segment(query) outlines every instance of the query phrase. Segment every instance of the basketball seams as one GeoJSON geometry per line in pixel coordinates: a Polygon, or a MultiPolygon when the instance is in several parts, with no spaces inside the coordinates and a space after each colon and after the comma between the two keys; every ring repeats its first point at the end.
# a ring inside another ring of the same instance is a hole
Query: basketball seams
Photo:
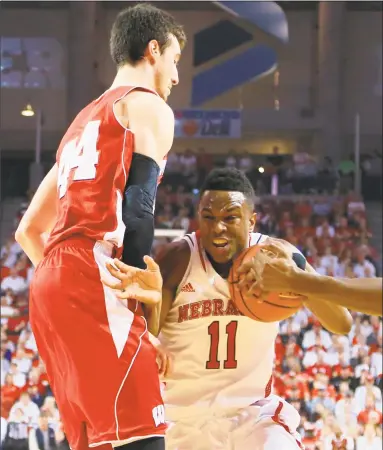
{"type": "Polygon", "coordinates": [[[251,257],[255,256],[260,249],[260,244],[256,244],[246,249],[236,258],[234,262],[228,278],[230,292],[232,299],[241,313],[255,320],[262,322],[277,322],[291,316],[301,308],[303,304],[295,297],[291,296],[287,297],[295,305],[288,304],[289,300],[286,299],[286,303],[283,304],[283,295],[274,300],[279,302],[274,304],[273,297],[262,301],[259,305],[259,312],[264,313],[265,318],[260,317],[252,311],[257,308],[256,305],[249,303],[253,300],[250,296],[248,298],[237,285],[240,281],[240,276],[236,276],[236,272],[248,254],[250,253],[251,257]],[[279,318],[273,319],[273,311],[276,316],[276,309],[280,309],[280,314],[279,318]],[[284,314],[281,310],[285,310],[284,314]],[[238,308],[238,303],[240,307],[238,308]]]}

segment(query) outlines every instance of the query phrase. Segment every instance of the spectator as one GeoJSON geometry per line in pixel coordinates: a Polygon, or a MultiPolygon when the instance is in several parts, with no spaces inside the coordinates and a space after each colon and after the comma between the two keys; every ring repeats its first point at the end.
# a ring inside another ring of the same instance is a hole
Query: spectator
{"type": "Polygon", "coordinates": [[[374,371],[376,375],[381,375],[382,373],[382,366],[383,362],[382,351],[382,336],[378,336],[377,339],[377,343],[376,348],[372,354],[371,355],[371,367],[374,371]]]}
{"type": "Polygon", "coordinates": [[[9,372],[12,376],[14,385],[20,388],[24,387],[26,382],[26,378],[25,374],[20,371],[16,362],[11,362],[10,366],[10,370],[9,372]]]}
{"type": "Polygon", "coordinates": [[[28,419],[24,413],[23,409],[17,407],[12,409],[8,422],[7,429],[3,444],[3,450],[28,450],[28,443],[29,423],[28,419]]]}
{"type": "Polygon", "coordinates": [[[30,396],[27,392],[23,392],[20,396],[20,400],[13,405],[10,412],[10,417],[17,411],[21,411],[24,418],[26,418],[28,424],[37,424],[40,412],[38,406],[32,402],[30,396]]]}
{"type": "Polygon", "coordinates": [[[376,275],[376,270],[374,266],[366,257],[366,249],[364,248],[359,248],[356,252],[356,263],[353,270],[357,278],[358,277],[364,277],[368,278],[375,277],[376,275]]]}
{"type": "Polygon", "coordinates": [[[337,401],[335,407],[335,416],[337,420],[339,425],[343,427],[348,423],[350,423],[350,420],[356,424],[357,422],[357,407],[355,399],[352,391],[348,390],[345,394],[345,397],[337,401]]]}
{"type": "Polygon", "coordinates": [[[236,152],[233,150],[229,150],[228,154],[225,160],[225,166],[228,168],[236,168],[237,166],[237,159],[236,152]]]}
{"type": "Polygon", "coordinates": [[[189,229],[190,223],[189,212],[187,208],[181,208],[178,214],[175,218],[173,222],[173,228],[178,229],[183,229],[186,233],[189,229]]]}
{"type": "Polygon", "coordinates": [[[364,409],[359,413],[357,418],[359,423],[363,425],[368,425],[366,424],[372,423],[382,425],[382,412],[376,409],[375,399],[374,395],[368,395],[366,399],[366,404],[364,409]]]}
{"type": "Polygon", "coordinates": [[[316,229],[316,237],[321,238],[325,237],[328,238],[334,238],[335,234],[335,232],[334,227],[330,225],[328,220],[324,219],[321,225],[318,225],[316,229]]]}
{"type": "Polygon", "coordinates": [[[369,424],[365,428],[363,435],[357,438],[356,446],[356,450],[382,450],[382,438],[377,435],[376,429],[374,425],[369,424]]]}
{"type": "Polygon", "coordinates": [[[328,393],[325,386],[323,386],[318,389],[318,396],[310,401],[308,403],[308,408],[309,412],[313,415],[315,412],[319,413],[321,409],[320,408],[321,405],[325,410],[331,411],[329,412],[333,413],[335,409],[335,403],[333,398],[329,397],[328,393]]]}
{"type": "Polygon", "coordinates": [[[334,432],[327,437],[325,441],[324,450],[354,450],[354,440],[350,437],[344,435],[340,427],[334,425],[334,432]]]}
{"type": "Polygon", "coordinates": [[[3,443],[5,439],[7,432],[8,422],[6,418],[1,415],[0,432],[0,448],[3,448],[3,443]]]}
{"type": "Polygon", "coordinates": [[[181,154],[180,158],[179,159],[180,164],[182,173],[187,177],[191,176],[196,173],[197,163],[197,159],[194,153],[191,149],[186,149],[185,153],[181,154]]]}
{"type": "Polygon", "coordinates": [[[252,170],[253,166],[253,162],[252,157],[249,153],[250,152],[245,151],[241,157],[239,159],[239,169],[246,173],[248,173],[252,170]]]}
{"type": "Polygon", "coordinates": [[[327,246],[325,249],[324,254],[320,259],[320,266],[325,270],[327,275],[331,276],[335,276],[338,270],[338,258],[335,254],[334,256],[331,246],[327,246]]]}
{"type": "Polygon", "coordinates": [[[362,385],[356,388],[355,394],[355,398],[357,406],[358,413],[363,410],[366,406],[367,398],[368,395],[372,395],[375,400],[375,408],[381,410],[382,408],[382,394],[380,389],[376,386],[374,386],[374,379],[372,375],[368,375],[362,385]]]}
{"type": "Polygon", "coordinates": [[[58,427],[60,419],[59,411],[58,411],[55,400],[53,396],[47,396],[44,401],[44,403],[41,408],[41,411],[45,413],[45,414],[48,419],[48,423],[55,429],[58,427]]]}
{"type": "Polygon", "coordinates": [[[316,321],[313,325],[312,330],[306,332],[303,339],[302,344],[303,348],[307,350],[315,345],[319,344],[326,350],[330,347],[332,343],[330,335],[326,330],[322,329],[320,323],[316,321]]]}
{"type": "Polygon", "coordinates": [[[11,268],[15,266],[18,256],[22,251],[20,246],[13,238],[9,238],[6,242],[1,248],[1,255],[0,253],[1,262],[0,267],[5,268],[11,268]]]}
{"type": "Polygon", "coordinates": [[[70,450],[70,448],[64,432],[62,423],[60,422],[55,432],[55,437],[57,445],[57,450],[70,450]]]}
{"type": "Polygon", "coordinates": [[[45,413],[41,413],[38,422],[38,428],[32,428],[29,434],[29,450],[53,450],[57,449],[56,439],[55,434],[55,430],[49,425],[48,421],[48,417],[45,413]]]}
{"type": "Polygon", "coordinates": [[[10,268],[9,275],[2,280],[1,285],[1,289],[4,291],[8,289],[9,289],[14,292],[12,293],[18,294],[26,290],[27,289],[27,285],[25,279],[18,275],[18,270],[12,267],[13,268],[10,268]]]}
{"type": "Polygon", "coordinates": [[[4,384],[6,374],[9,372],[10,366],[10,362],[4,357],[5,355],[5,350],[2,345],[1,350],[1,386],[5,385],[4,384]]]}
{"type": "Polygon", "coordinates": [[[12,362],[16,364],[21,373],[27,374],[30,370],[32,365],[32,362],[30,356],[28,357],[24,349],[21,346],[17,348],[15,356],[12,358],[12,362]]]}

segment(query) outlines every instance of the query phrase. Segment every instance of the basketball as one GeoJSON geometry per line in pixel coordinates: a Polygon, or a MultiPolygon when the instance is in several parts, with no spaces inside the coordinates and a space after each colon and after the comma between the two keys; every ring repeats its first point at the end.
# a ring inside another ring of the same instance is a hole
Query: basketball
{"type": "Polygon", "coordinates": [[[256,293],[249,294],[244,294],[238,284],[241,279],[241,275],[237,275],[237,270],[243,262],[249,261],[262,249],[262,245],[255,245],[244,250],[235,260],[229,274],[229,286],[231,297],[238,310],[244,315],[257,321],[264,322],[275,322],[283,320],[295,314],[303,305],[304,296],[292,293],[288,294],[271,293],[259,303],[256,293]]]}

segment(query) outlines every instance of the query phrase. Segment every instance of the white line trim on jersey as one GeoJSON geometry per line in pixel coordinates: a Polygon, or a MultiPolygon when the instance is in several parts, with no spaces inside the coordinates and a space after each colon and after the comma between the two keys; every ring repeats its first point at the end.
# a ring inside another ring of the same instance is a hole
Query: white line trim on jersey
{"type": "Polygon", "coordinates": [[[124,126],[121,122],[117,116],[115,112],[115,105],[125,97],[133,90],[135,89],[135,87],[131,87],[130,89],[125,92],[122,96],[116,99],[113,103],[112,108],[112,112],[114,117],[117,122],[125,131],[129,131],[132,132],[129,128],[124,126]]]}
{"type": "Polygon", "coordinates": [[[132,437],[122,441],[118,440],[103,441],[95,443],[90,443],[88,444],[90,448],[95,448],[99,446],[107,444],[111,444],[113,448],[117,448],[123,445],[146,439],[149,439],[155,437],[165,437],[165,434],[149,434],[151,435],[138,436],[132,437]]]}
{"type": "MultiPolygon", "coordinates": [[[[130,310],[128,308],[127,300],[119,300],[112,289],[102,284],[104,295],[104,299],[109,328],[114,345],[116,349],[116,355],[119,359],[128,340],[131,328],[134,318],[134,313],[130,310]]],[[[94,259],[99,271],[100,277],[112,282],[117,280],[107,271],[106,263],[114,261],[111,258],[113,246],[113,242],[103,241],[97,241],[94,246],[93,251],[94,259]]]]}
{"type": "Polygon", "coordinates": [[[113,114],[115,119],[124,130],[129,131],[133,133],[130,128],[124,126],[120,121],[115,112],[115,107],[116,103],[120,101],[125,97],[131,92],[137,89],[141,89],[145,91],[143,92],[149,92],[159,96],[158,93],[150,89],[143,86],[133,86],[128,90],[120,97],[113,102],[112,109],[113,114]]]}
{"type": "Polygon", "coordinates": [[[145,329],[141,335],[139,337],[139,343],[137,347],[137,349],[133,357],[125,375],[125,376],[122,381],[119,389],[117,393],[114,405],[114,410],[116,425],[116,432],[117,440],[120,440],[119,433],[119,424],[117,410],[117,404],[119,396],[127,378],[134,363],[142,344],[142,338],[147,331],[147,323],[145,317],[141,316],[144,320],[145,324],[145,329]]]}
{"type": "Polygon", "coordinates": [[[125,166],[124,162],[125,150],[126,139],[128,131],[131,131],[126,129],[124,133],[123,146],[121,158],[122,160],[122,164],[125,180],[124,187],[126,187],[127,179],[127,175],[125,166]]]}

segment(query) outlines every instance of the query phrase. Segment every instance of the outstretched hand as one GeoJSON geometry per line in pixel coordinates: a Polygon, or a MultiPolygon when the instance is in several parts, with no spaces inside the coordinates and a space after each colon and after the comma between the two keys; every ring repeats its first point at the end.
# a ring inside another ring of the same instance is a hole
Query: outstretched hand
{"type": "Polygon", "coordinates": [[[145,256],[144,261],[148,267],[145,270],[130,266],[117,259],[113,259],[113,264],[109,263],[106,264],[107,269],[111,275],[120,281],[115,283],[105,279],[101,279],[104,285],[116,291],[116,296],[121,299],[134,299],[145,304],[152,305],[158,304],[161,300],[162,296],[162,287],[163,281],[159,267],[155,261],[149,256],[145,256]]]}

